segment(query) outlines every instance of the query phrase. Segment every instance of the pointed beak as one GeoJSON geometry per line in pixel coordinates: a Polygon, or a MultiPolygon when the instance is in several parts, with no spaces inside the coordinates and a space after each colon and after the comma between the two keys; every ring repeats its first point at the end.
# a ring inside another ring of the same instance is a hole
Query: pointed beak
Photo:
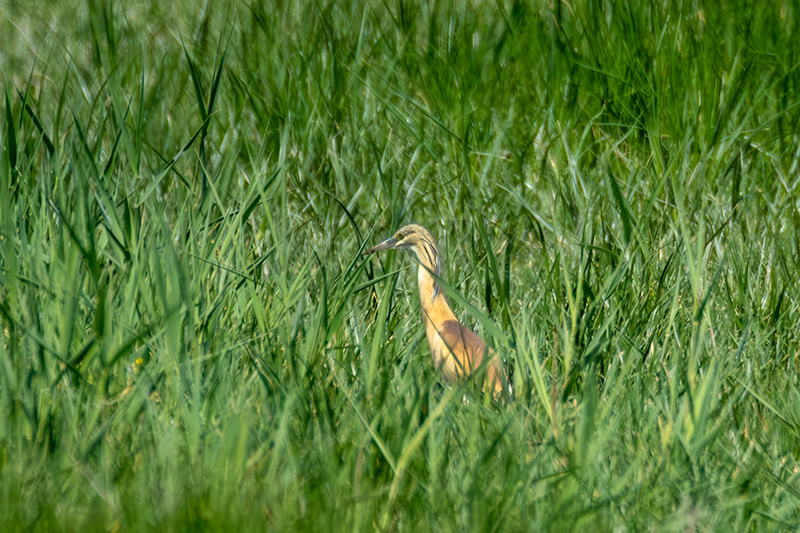
{"type": "Polygon", "coordinates": [[[390,237],[371,248],[365,251],[364,251],[362,255],[369,255],[379,251],[390,249],[395,247],[399,241],[393,237],[390,237]]]}

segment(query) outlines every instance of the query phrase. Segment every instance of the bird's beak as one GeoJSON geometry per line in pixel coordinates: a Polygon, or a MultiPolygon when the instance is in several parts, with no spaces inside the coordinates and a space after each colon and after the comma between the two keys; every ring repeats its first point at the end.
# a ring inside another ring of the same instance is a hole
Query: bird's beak
{"type": "Polygon", "coordinates": [[[395,247],[399,241],[393,237],[390,237],[371,248],[365,251],[364,251],[362,255],[369,255],[379,251],[390,249],[395,247]]]}

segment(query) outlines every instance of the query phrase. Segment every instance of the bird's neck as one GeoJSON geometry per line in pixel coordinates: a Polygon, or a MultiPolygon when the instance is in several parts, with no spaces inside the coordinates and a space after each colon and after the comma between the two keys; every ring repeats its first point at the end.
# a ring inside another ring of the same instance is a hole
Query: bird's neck
{"type": "Polygon", "coordinates": [[[419,263],[418,276],[418,285],[421,305],[425,321],[427,327],[429,321],[436,323],[442,323],[447,320],[455,320],[455,316],[447,300],[442,292],[437,278],[440,267],[438,255],[434,249],[434,253],[428,254],[418,254],[419,263]]]}
{"type": "Polygon", "coordinates": [[[441,334],[440,330],[449,320],[455,320],[455,316],[439,286],[438,276],[441,270],[441,265],[438,250],[431,239],[420,242],[413,249],[419,263],[418,272],[418,284],[422,314],[427,338],[432,354],[435,367],[440,368],[442,357],[440,345],[441,334]]]}

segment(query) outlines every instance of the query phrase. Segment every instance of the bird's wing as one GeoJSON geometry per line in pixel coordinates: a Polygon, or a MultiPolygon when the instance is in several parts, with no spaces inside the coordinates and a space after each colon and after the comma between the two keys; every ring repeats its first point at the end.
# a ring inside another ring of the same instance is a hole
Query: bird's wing
{"type": "Polygon", "coordinates": [[[447,379],[454,379],[471,374],[481,366],[487,353],[490,358],[485,378],[485,388],[493,391],[494,395],[502,394],[505,375],[494,353],[479,336],[455,320],[450,320],[443,323],[439,331],[440,338],[446,346],[442,346],[444,369],[447,379]],[[447,352],[452,352],[453,360],[448,361],[447,352]]]}
{"type": "Polygon", "coordinates": [[[457,364],[461,367],[458,373],[470,374],[481,365],[486,348],[486,343],[474,333],[458,322],[454,320],[450,320],[443,323],[439,333],[446,346],[450,349],[457,360],[457,364]]]}

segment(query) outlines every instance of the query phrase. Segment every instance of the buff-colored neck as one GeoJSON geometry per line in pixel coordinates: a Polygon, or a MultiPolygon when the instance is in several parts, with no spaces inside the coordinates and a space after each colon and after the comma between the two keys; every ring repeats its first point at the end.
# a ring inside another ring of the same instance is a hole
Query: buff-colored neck
{"type": "Polygon", "coordinates": [[[424,317],[428,320],[433,320],[437,322],[447,320],[455,320],[455,316],[440,288],[437,278],[441,269],[441,264],[438,251],[433,243],[423,241],[416,245],[413,250],[419,262],[418,275],[418,284],[420,299],[424,317]]]}

